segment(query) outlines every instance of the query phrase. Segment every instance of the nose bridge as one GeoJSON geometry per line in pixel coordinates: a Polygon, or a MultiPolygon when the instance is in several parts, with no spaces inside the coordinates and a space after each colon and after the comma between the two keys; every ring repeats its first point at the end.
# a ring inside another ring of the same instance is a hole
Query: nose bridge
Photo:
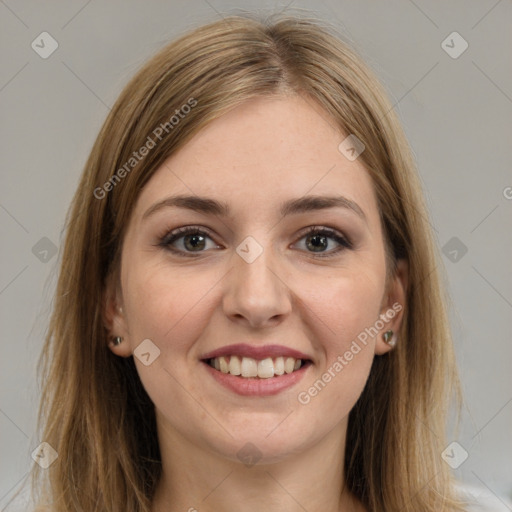
{"type": "Polygon", "coordinates": [[[271,237],[267,234],[259,237],[263,244],[254,237],[248,236],[239,244],[233,257],[233,268],[229,275],[229,285],[225,293],[224,306],[226,314],[230,316],[243,316],[252,324],[261,324],[274,317],[286,315],[291,309],[290,291],[283,278],[280,274],[283,267],[280,263],[279,256],[274,250],[270,241],[271,237]]]}

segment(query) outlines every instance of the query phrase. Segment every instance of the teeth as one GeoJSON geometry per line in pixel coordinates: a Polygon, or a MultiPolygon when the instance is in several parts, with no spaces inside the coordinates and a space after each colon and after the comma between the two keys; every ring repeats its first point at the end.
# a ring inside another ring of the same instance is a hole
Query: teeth
{"type": "Polygon", "coordinates": [[[258,362],[258,377],[261,378],[269,378],[274,376],[274,370],[273,361],[270,357],[265,359],[258,362]]]}
{"type": "Polygon", "coordinates": [[[242,358],[241,367],[241,375],[244,377],[256,377],[258,373],[258,369],[257,362],[256,360],[251,358],[244,357],[242,358]]]}
{"type": "Polygon", "coordinates": [[[220,367],[220,371],[223,373],[227,373],[229,372],[229,368],[228,363],[225,357],[220,357],[219,359],[220,367]]]}
{"type": "Polygon", "coordinates": [[[259,361],[249,357],[241,357],[233,355],[234,356],[223,356],[210,360],[210,366],[223,373],[226,373],[247,378],[254,377],[265,379],[291,373],[301,368],[302,364],[302,360],[291,357],[285,357],[267,358],[259,361]]]}
{"type": "Polygon", "coordinates": [[[231,356],[229,363],[229,373],[233,375],[241,375],[241,362],[238,356],[231,356]]]}
{"type": "Polygon", "coordinates": [[[295,364],[295,359],[291,357],[287,357],[285,360],[284,365],[285,372],[288,374],[293,372],[295,364]]]}
{"type": "Polygon", "coordinates": [[[282,357],[277,357],[274,361],[274,374],[279,376],[284,374],[284,358],[282,357]]]}

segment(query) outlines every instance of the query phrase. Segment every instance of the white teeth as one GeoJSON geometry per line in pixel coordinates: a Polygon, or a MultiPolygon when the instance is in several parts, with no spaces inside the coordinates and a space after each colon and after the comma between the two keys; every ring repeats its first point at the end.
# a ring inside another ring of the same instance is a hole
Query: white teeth
{"type": "Polygon", "coordinates": [[[284,369],[287,374],[292,373],[294,369],[295,363],[295,359],[291,357],[287,357],[285,360],[284,365],[284,369]]]}
{"type": "Polygon", "coordinates": [[[273,361],[270,357],[265,359],[258,362],[258,377],[261,378],[269,378],[274,376],[274,370],[273,361]]]}
{"type": "Polygon", "coordinates": [[[251,358],[244,357],[242,358],[241,367],[241,375],[244,377],[256,377],[258,374],[258,369],[257,362],[256,360],[251,358]]]}
{"type": "Polygon", "coordinates": [[[258,360],[248,357],[241,357],[233,355],[234,356],[221,356],[210,360],[210,365],[220,372],[248,378],[255,377],[265,379],[291,373],[301,368],[302,364],[302,360],[291,357],[285,357],[281,356],[274,358],[266,358],[262,360],[258,360]]]}
{"type": "Polygon", "coordinates": [[[228,363],[226,359],[227,358],[223,356],[219,358],[220,367],[220,371],[223,373],[227,373],[229,372],[229,368],[228,363]]]}
{"type": "Polygon", "coordinates": [[[274,374],[279,376],[284,374],[284,358],[282,357],[277,357],[274,361],[274,374]]]}
{"type": "Polygon", "coordinates": [[[241,362],[238,356],[232,356],[230,357],[229,366],[229,373],[233,375],[241,375],[241,362]]]}

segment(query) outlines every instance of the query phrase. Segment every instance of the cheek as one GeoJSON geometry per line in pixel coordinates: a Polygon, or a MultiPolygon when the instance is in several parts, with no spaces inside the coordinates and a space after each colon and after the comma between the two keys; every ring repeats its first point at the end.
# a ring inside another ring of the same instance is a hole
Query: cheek
{"type": "Polygon", "coordinates": [[[198,414],[203,416],[202,420],[207,421],[204,410],[196,406],[196,401],[189,398],[202,396],[196,389],[197,383],[189,377],[195,365],[203,364],[197,361],[196,341],[204,333],[212,313],[211,308],[210,295],[221,276],[198,272],[192,269],[172,270],[162,264],[156,264],[127,271],[123,285],[123,294],[125,302],[130,340],[133,351],[144,340],[149,338],[160,350],[158,357],[148,367],[134,357],[140,379],[146,391],[157,408],[166,411],[166,415],[174,425],[181,425],[183,429],[187,428],[186,420],[192,415],[198,414]]]}
{"type": "Polygon", "coordinates": [[[334,421],[347,416],[364,388],[373,361],[375,341],[375,324],[379,318],[381,297],[384,289],[384,281],[381,274],[362,272],[347,275],[325,282],[322,291],[307,294],[307,306],[304,311],[311,310],[318,319],[310,324],[316,330],[308,335],[317,344],[316,348],[321,357],[309,380],[302,385],[297,397],[299,402],[306,407],[313,418],[327,415],[334,421]],[[320,416],[313,414],[315,410],[320,416]]]}
{"type": "Polygon", "coordinates": [[[328,280],[317,281],[309,286],[303,286],[303,299],[306,306],[305,311],[310,310],[313,318],[309,324],[318,330],[310,339],[321,341],[325,351],[332,358],[334,354],[338,355],[341,351],[345,351],[353,340],[366,329],[374,325],[379,316],[381,299],[384,291],[384,279],[380,273],[354,272],[345,275],[341,274],[328,280]],[[316,316],[317,322],[313,321],[316,316]]]}
{"type": "Polygon", "coordinates": [[[208,304],[208,292],[212,290],[217,280],[214,276],[196,272],[190,269],[172,272],[161,266],[153,266],[142,272],[127,274],[123,289],[125,298],[129,331],[134,343],[145,338],[151,338],[163,351],[171,341],[173,354],[186,350],[191,341],[197,338],[205,327],[201,324],[208,318],[205,309],[208,304]]]}

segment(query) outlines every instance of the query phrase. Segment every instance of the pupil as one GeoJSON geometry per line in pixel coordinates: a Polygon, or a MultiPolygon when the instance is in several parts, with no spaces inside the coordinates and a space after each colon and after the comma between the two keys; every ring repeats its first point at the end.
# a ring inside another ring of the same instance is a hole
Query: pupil
{"type": "Polygon", "coordinates": [[[204,237],[201,235],[187,235],[185,238],[185,247],[195,249],[200,248],[204,248],[204,237]],[[198,243],[198,239],[202,239],[199,241],[198,243]]]}
{"type": "Polygon", "coordinates": [[[312,245],[316,252],[320,252],[315,249],[321,248],[319,249],[325,248],[326,240],[326,236],[317,234],[312,236],[308,238],[311,242],[313,240],[312,245]]]}
{"type": "MultiPolygon", "coordinates": [[[[197,249],[201,249],[205,247],[204,240],[204,236],[195,234],[197,235],[187,235],[185,238],[185,245],[188,248],[197,249]]],[[[326,247],[326,243],[327,241],[326,236],[317,234],[309,237],[308,236],[309,244],[315,252],[318,252],[326,247]]]]}

